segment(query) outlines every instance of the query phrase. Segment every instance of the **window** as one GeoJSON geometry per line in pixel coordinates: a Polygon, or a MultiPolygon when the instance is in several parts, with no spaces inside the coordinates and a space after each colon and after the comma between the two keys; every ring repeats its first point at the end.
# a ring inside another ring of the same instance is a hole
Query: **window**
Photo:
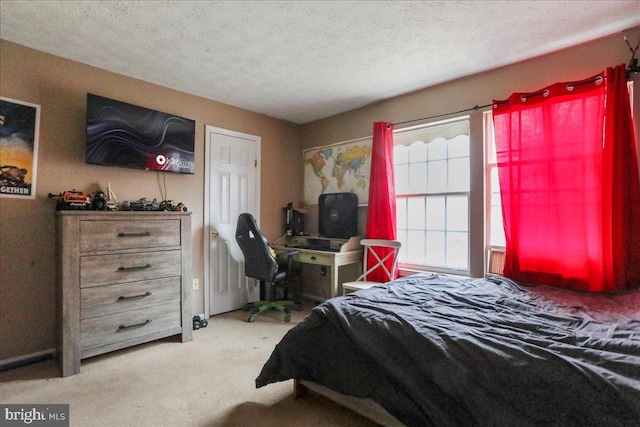
{"type": "Polygon", "coordinates": [[[400,268],[423,269],[469,273],[469,208],[470,174],[469,117],[458,119],[396,131],[394,135],[394,164],[397,216],[397,233],[402,245],[399,257],[400,268]]]}

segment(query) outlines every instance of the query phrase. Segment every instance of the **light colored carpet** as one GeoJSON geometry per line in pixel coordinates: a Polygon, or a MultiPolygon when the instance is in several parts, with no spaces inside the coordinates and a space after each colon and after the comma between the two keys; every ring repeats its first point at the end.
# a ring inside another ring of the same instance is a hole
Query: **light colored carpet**
{"type": "Polygon", "coordinates": [[[254,381],[275,346],[288,330],[308,314],[311,304],[306,304],[303,312],[293,311],[291,323],[283,323],[281,313],[268,312],[260,316],[254,324],[246,322],[247,313],[238,311],[211,317],[207,328],[194,331],[194,341],[181,344],[177,338],[170,338],[87,359],[82,362],[80,374],[61,379],[55,360],[50,360],[10,370],[0,373],[0,402],[27,404],[70,403],[70,425],[83,427],[104,426],[265,426],[375,426],[376,424],[347,409],[321,396],[311,393],[303,399],[294,399],[292,381],[283,382],[256,389],[254,381]]]}

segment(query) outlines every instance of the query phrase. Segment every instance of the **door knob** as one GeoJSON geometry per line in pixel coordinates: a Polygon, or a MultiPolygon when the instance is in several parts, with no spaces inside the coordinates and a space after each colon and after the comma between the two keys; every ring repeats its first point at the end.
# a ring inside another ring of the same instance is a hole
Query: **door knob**
{"type": "Polygon", "coordinates": [[[218,237],[219,235],[219,234],[216,230],[212,230],[211,232],[211,236],[214,237],[218,237]]]}

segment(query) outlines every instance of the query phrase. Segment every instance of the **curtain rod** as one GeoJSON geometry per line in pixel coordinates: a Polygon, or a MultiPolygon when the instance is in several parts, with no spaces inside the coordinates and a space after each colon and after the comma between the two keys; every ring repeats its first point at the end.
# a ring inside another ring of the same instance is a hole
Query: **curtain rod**
{"type": "MultiPolygon", "coordinates": [[[[433,119],[466,112],[475,111],[495,105],[512,102],[508,99],[500,101],[496,101],[490,104],[482,105],[480,106],[476,105],[473,107],[457,111],[416,119],[394,123],[387,125],[387,129],[393,126],[415,122],[420,121],[433,119]]],[[[574,83],[568,83],[566,87],[568,91],[572,91],[574,87],[599,81],[602,82],[606,77],[598,76],[595,78],[574,83]]],[[[531,97],[548,94],[548,89],[522,96],[525,100],[531,97]]]]}
{"type": "Polygon", "coordinates": [[[452,112],[436,115],[430,116],[428,117],[393,123],[391,125],[387,125],[387,128],[398,125],[420,121],[433,119],[442,117],[450,115],[458,114],[471,111],[476,111],[479,109],[489,107],[493,105],[493,103],[484,105],[480,106],[476,105],[474,107],[452,112]]]}

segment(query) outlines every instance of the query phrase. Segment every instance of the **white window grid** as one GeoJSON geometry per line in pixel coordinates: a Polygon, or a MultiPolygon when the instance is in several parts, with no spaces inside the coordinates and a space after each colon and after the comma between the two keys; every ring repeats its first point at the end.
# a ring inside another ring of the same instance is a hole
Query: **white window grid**
{"type": "Polygon", "coordinates": [[[400,130],[402,145],[396,145],[394,152],[394,163],[396,182],[397,226],[398,238],[403,244],[399,257],[400,267],[405,269],[438,271],[465,274],[469,274],[469,214],[470,168],[469,125],[468,117],[400,130]],[[431,135],[428,142],[411,139],[412,134],[418,136],[431,135]],[[457,133],[462,128],[463,134],[452,137],[452,132],[457,133]]]}

